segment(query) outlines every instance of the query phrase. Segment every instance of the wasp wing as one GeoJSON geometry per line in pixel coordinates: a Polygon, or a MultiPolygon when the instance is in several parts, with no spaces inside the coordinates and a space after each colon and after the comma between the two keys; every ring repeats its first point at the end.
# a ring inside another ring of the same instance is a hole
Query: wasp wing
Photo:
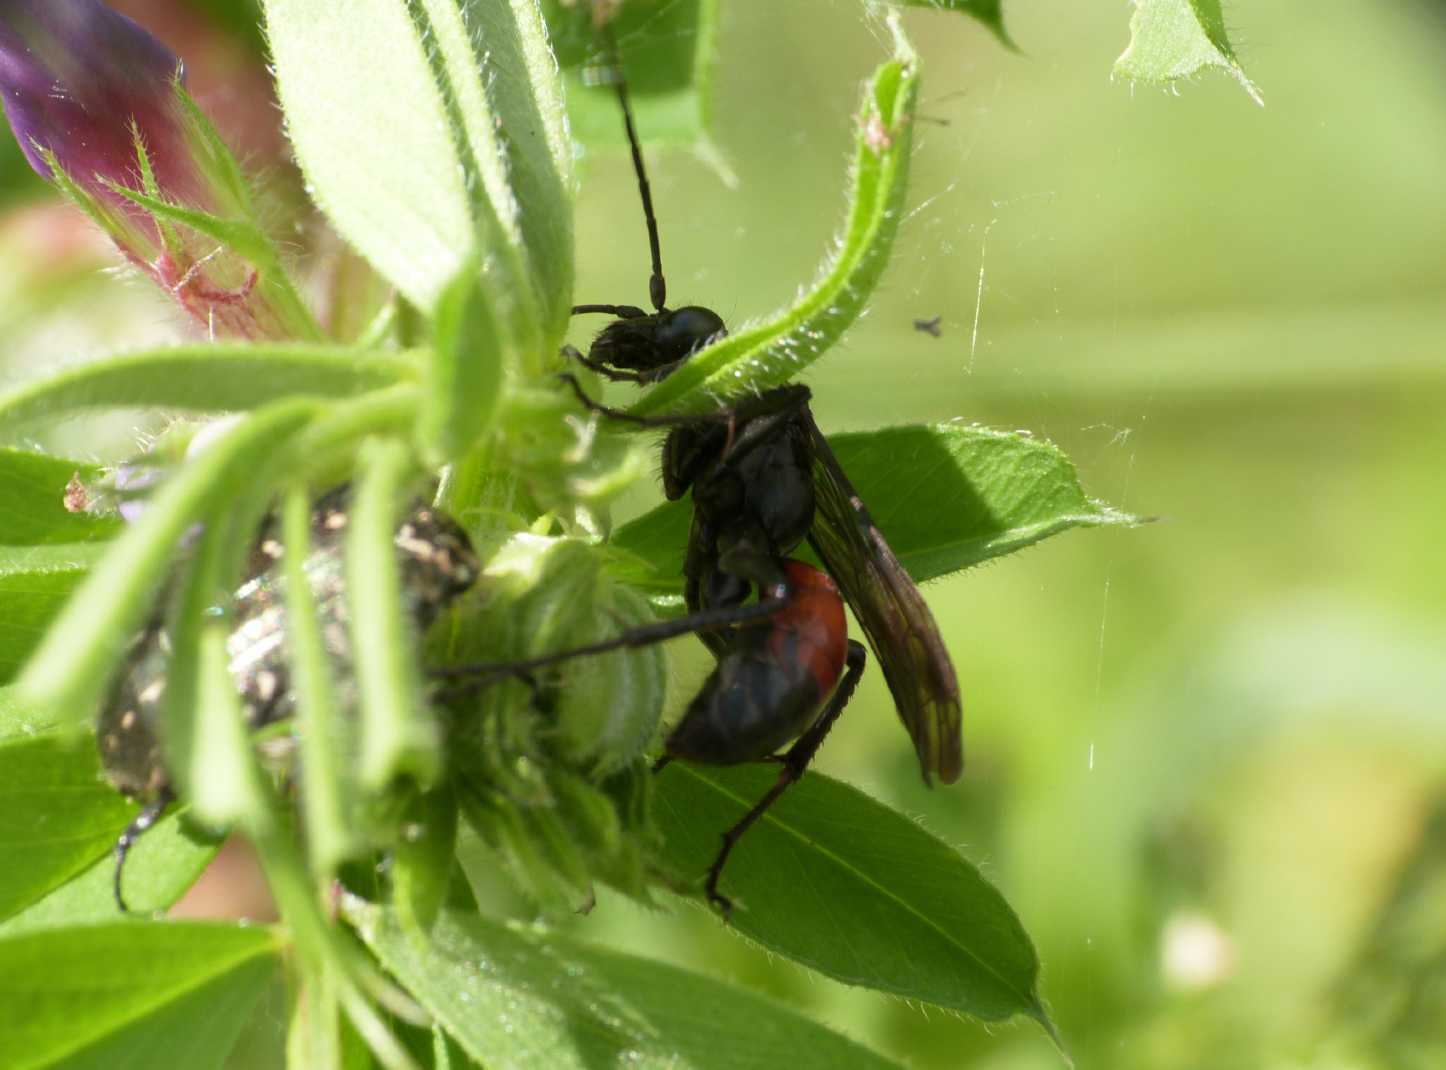
{"type": "Polygon", "coordinates": [[[961,700],[955,672],[933,616],[919,590],[880,533],[807,409],[802,414],[811,434],[814,456],[815,518],[808,540],[841,590],[866,633],[892,693],[901,719],[913,739],[926,783],[935,775],[950,784],[962,773],[961,700]]]}

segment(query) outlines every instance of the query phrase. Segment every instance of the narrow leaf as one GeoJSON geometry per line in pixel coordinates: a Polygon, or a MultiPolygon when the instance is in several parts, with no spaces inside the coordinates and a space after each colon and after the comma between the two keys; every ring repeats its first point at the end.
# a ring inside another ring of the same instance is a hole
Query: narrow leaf
{"type": "Polygon", "coordinates": [[[1220,0],[1135,0],[1136,10],[1130,21],[1131,41],[1114,65],[1114,72],[1136,81],[1164,85],[1188,78],[1209,67],[1221,68],[1234,77],[1255,103],[1263,105],[1263,98],[1240,64],[1227,36],[1220,0]]]}
{"type": "Polygon", "coordinates": [[[289,441],[289,436],[313,415],[314,405],[300,401],[279,403],[249,417],[176,473],[153,498],[145,512],[113,543],[67,604],[25,668],[17,686],[17,699],[73,723],[93,715],[113,670],[150,609],[151,601],[173,562],[177,546],[192,523],[208,514],[217,502],[233,497],[241,486],[254,483],[258,467],[289,441]]]}
{"type": "Polygon", "coordinates": [[[475,266],[469,262],[443,293],[434,317],[433,344],[423,405],[419,417],[419,438],[434,467],[455,460],[469,450],[489,427],[498,406],[502,384],[504,338],[475,266]]]}
{"type": "Polygon", "coordinates": [[[351,636],[360,695],[361,729],[360,781],[365,788],[384,789],[399,777],[412,777],[425,786],[434,781],[441,767],[440,742],[435,725],[419,701],[420,687],[415,675],[415,636],[409,634],[400,593],[400,572],[396,559],[395,536],[404,484],[412,469],[406,446],[393,441],[371,440],[363,445],[358,467],[357,489],[345,546],[347,588],[351,636]]]}
{"type": "Polygon", "coordinates": [[[847,218],[836,252],[822,268],[818,281],[791,306],[764,323],[744,328],[700,352],[650,391],[632,410],[638,414],[707,410],[724,400],[779,385],[794,378],[824,352],[862,312],[887,263],[903,209],[912,135],[912,121],[919,80],[919,60],[902,34],[896,12],[888,20],[895,36],[895,58],[880,67],[865,90],[859,116],[847,218]]]}
{"type": "Polygon", "coordinates": [[[555,68],[546,59],[544,31],[532,3],[457,4],[456,0],[368,0],[320,7],[305,0],[266,0],[264,5],[281,99],[295,150],[317,201],[343,235],[416,306],[430,309],[468,260],[486,263],[489,291],[521,353],[560,336],[565,324],[572,264],[570,155],[565,152],[555,68]]]}
{"type": "Polygon", "coordinates": [[[185,1067],[189,1070],[219,1068],[276,967],[281,947],[276,936],[262,928],[209,924],[140,925],[130,922],[27,933],[0,941],[0,1035],[5,1037],[6,1070],[57,1066],[95,1068],[185,1067]]]}
{"type": "Polygon", "coordinates": [[[4,502],[4,520],[0,530],[0,544],[15,546],[75,542],[109,538],[119,529],[119,520],[113,517],[90,515],[74,489],[77,484],[96,477],[100,471],[93,465],[38,453],[0,447],[0,502],[4,502]]]}
{"type": "MultiPolygon", "coordinates": [[[[965,858],[913,822],[846,785],[811,773],[789,790],[739,842],[724,871],[722,891],[736,902],[729,922],[743,935],[835,979],[942,1006],[993,1022],[1021,1013],[1050,1026],[1037,992],[1038,960],[1030,940],[1005,900],[965,858]]],[[[702,876],[717,853],[720,837],[777,779],[776,769],[757,765],[710,769],[675,762],[659,778],[656,818],[665,838],[665,857],[682,874],[702,876]]]]}
{"type": "Polygon", "coordinates": [[[367,944],[474,1059],[487,1066],[544,1066],[554,1070],[580,1070],[613,1065],[680,1070],[748,1070],[785,1063],[794,1070],[896,1067],[891,1062],[777,1004],[713,980],[656,962],[608,951],[522,927],[507,927],[475,915],[446,911],[440,916],[430,947],[408,939],[392,913],[352,899],[345,911],[367,944]]]}
{"type": "Polygon", "coordinates": [[[347,817],[354,797],[354,777],[350,772],[356,757],[356,732],[351,718],[344,717],[318,617],[316,599],[305,567],[311,544],[312,507],[305,486],[296,485],[286,495],[283,518],[285,586],[287,616],[286,633],[296,711],[296,724],[305,757],[301,765],[301,804],[308,853],[314,870],[331,875],[356,845],[347,817]]]}
{"type": "Polygon", "coordinates": [[[292,344],[201,344],[180,346],[105,359],[21,386],[0,398],[0,429],[38,420],[52,420],[64,413],[83,409],[129,407],[169,407],[199,411],[234,411],[251,409],[279,399],[300,396],[336,398],[350,397],[418,378],[419,365],[407,355],[385,354],[339,346],[292,344]]]}
{"type": "Polygon", "coordinates": [[[107,853],[135,808],[102,779],[95,749],[88,738],[47,735],[30,738],[17,736],[0,743],[0,856],[8,861],[0,870],[0,918],[5,918],[46,895],[107,853]]]}
{"type": "MultiPolygon", "coordinates": [[[[955,423],[941,423],[831,436],[829,441],[842,466],[887,541],[916,582],[923,582],[1004,555],[1071,528],[1140,523],[1139,519],[1117,511],[1085,496],[1073,465],[1056,446],[1029,436],[955,423]]],[[[611,545],[632,555],[622,569],[629,578],[658,590],[673,590],[680,586],[691,512],[687,501],[668,502],[619,529],[611,545]]]]}

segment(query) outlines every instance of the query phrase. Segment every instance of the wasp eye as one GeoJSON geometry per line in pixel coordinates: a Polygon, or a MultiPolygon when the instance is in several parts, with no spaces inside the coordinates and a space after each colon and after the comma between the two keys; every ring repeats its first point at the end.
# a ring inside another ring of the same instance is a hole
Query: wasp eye
{"type": "Polygon", "coordinates": [[[726,334],[726,326],[720,317],[709,309],[699,306],[686,306],[667,313],[660,320],[656,335],[659,347],[668,353],[670,360],[678,360],[701,348],[714,338],[726,334]]]}

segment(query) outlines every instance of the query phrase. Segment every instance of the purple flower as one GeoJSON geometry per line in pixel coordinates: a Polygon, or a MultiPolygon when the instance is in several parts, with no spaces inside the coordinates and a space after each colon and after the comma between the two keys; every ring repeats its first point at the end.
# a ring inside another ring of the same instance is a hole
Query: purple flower
{"type": "Polygon", "coordinates": [[[103,228],[130,262],[154,280],[213,335],[284,337],[311,334],[311,320],[286,279],[260,278],[257,267],[215,236],[236,223],[254,227],[254,213],[234,160],[182,86],[180,59],[142,27],[96,0],[0,0],[0,104],[32,168],[61,188],[103,228]]]}
{"type": "Polygon", "coordinates": [[[102,186],[101,177],[131,188],[140,188],[136,137],[145,145],[158,187],[174,200],[193,200],[199,181],[184,149],[185,135],[172,84],[182,69],[179,59],[142,27],[95,0],[0,0],[0,100],[22,150],[34,169],[46,179],[54,177],[44,154],[48,150],[63,169],[82,187],[122,205],[123,199],[102,186]]]}

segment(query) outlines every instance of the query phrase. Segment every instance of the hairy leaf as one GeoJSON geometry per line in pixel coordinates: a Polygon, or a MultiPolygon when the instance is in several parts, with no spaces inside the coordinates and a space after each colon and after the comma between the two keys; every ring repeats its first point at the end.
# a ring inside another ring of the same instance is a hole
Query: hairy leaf
{"type": "MultiPolygon", "coordinates": [[[[1051,1028],[1037,991],[1038,961],[1029,938],[1004,898],[959,853],[912,822],[843,783],[810,773],[784,795],[740,841],[723,873],[722,891],[736,902],[729,922],[748,938],[836,979],[957,1010],[991,1022],[1023,1013],[1051,1028]]],[[[710,768],[674,763],[660,775],[656,817],[666,839],[665,858],[684,875],[703,874],[718,850],[719,838],[776,780],[777,769],[764,766],[710,768]]]]}
{"type": "Polygon", "coordinates": [[[27,451],[0,448],[0,502],[4,502],[4,521],[0,528],[0,544],[15,546],[75,542],[108,538],[119,529],[118,518],[90,515],[83,510],[83,503],[77,502],[78,512],[67,509],[67,491],[73,480],[88,480],[98,476],[98,468],[89,464],[27,451]]]}
{"type": "Polygon", "coordinates": [[[127,922],[25,933],[0,941],[0,1035],[5,1037],[5,1066],[13,1070],[63,1065],[68,1068],[177,1067],[198,1070],[220,1067],[278,963],[280,943],[275,934],[261,928],[199,923],[138,924],[127,922]]]}
{"type": "Polygon", "coordinates": [[[1234,77],[1257,104],[1263,104],[1263,98],[1240,64],[1227,36],[1220,0],[1135,0],[1136,10],[1130,22],[1131,41],[1114,65],[1115,73],[1137,81],[1158,84],[1168,84],[1194,75],[1207,67],[1222,68],[1234,77]]]}
{"type": "MultiPolygon", "coordinates": [[[[1014,551],[1071,528],[1140,523],[1137,519],[1086,497],[1072,465],[1057,447],[1026,435],[945,422],[831,436],[829,441],[841,464],[888,543],[915,581],[921,583],[1014,551]]],[[[688,501],[666,503],[618,529],[611,545],[632,555],[622,567],[624,575],[655,590],[676,590],[680,586],[691,512],[688,501]]]]}
{"type": "Polygon", "coordinates": [[[420,365],[411,357],[337,346],[274,343],[270,344],[204,344],[186,345],[105,359],[26,384],[0,397],[0,429],[38,420],[52,420],[61,414],[84,409],[130,407],[167,407],[199,411],[233,411],[251,409],[271,401],[298,396],[343,398],[417,379],[420,365]]]}
{"type": "Polygon", "coordinates": [[[366,943],[471,1056],[484,1065],[549,1067],[564,1070],[618,1065],[701,1070],[752,1070],[784,1061],[795,1070],[894,1067],[892,1063],[768,1000],[677,968],[457,912],[443,912],[428,948],[408,939],[392,912],[353,900],[344,909],[366,943]]]}
{"type": "Polygon", "coordinates": [[[899,28],[897,17],[889,19],[895,34],[895,58],[881,66],[865,89],[859,117],[847,219],[833,256],[823,265],[817,281],[790,306],[763,323],[743,328],[697,353],[684,366],[650,390],[632,410],[639,414],[700,411],[716,407],[721,401],[790,381],[828,349],[860,315],[887,263],[903,208],[912,135],[912,117],[919,84],[919,60],[899,28]]]}
{"type": "Polygon", "coordinates": [[[560,88],[536,5],[522,2],[477,4],[448,0],[361,0],[345,5],[318,5],[302,0],[266,0],[264,5],[281,101],[298,159],[319,204],[342,234],[416,306],[429,310],[468,260],[486,264],[488,290],[521,353],[551,347],[565,327],[572,283],[571,153],[565,139],[560,88]]]}

